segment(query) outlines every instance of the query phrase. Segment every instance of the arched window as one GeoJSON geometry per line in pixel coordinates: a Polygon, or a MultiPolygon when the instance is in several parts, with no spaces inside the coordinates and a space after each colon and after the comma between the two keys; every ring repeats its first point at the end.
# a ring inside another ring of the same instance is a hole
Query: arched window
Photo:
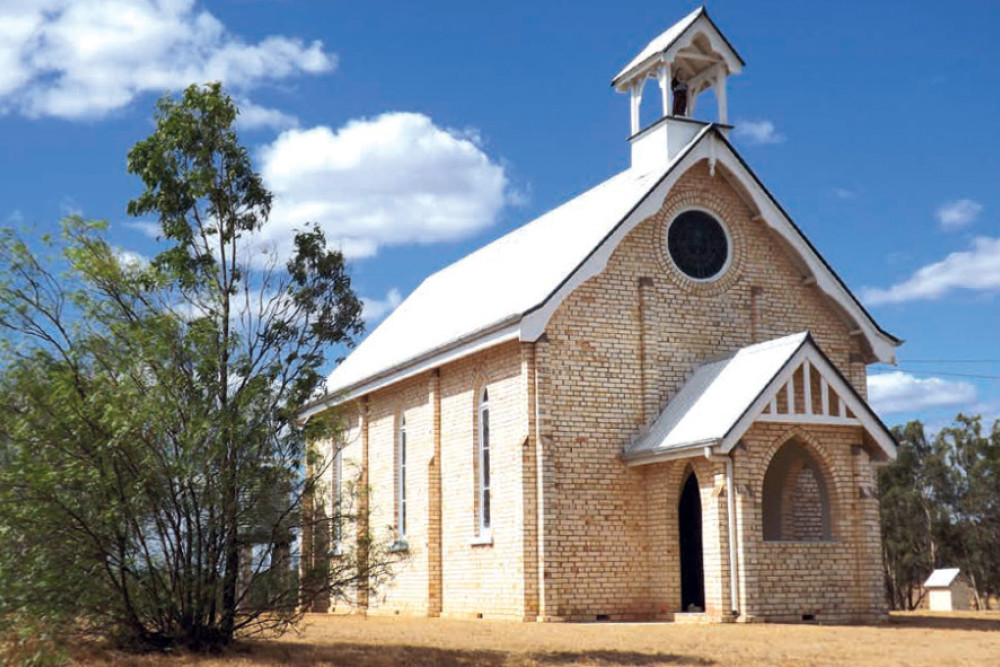
{"type": "Polygon", "coordinates": [[[397,537],[402,540],[406,534],[406,469],[407,445],[405,416],[401,415],[399,419],[397,442],[397,537]]]}
{"type": "Polygon", "coordinates": [[[491,523],[491,499],[490,486],[491,482],[490,439],[490,414],[488,390],[484,388],[481,395],[478,410],[477,464],[479,473],[478,478],[477,500],[478,512],[478,526],[480,534],[485,534],[490,531],[491,523]]]}
{"type": "Polygon", "coordinates": [[[831,528],[829,492],[819,463],[803,445],[795,441],[790,441],[781,447],[773,457],[765,474],[763,488],[763,535],[765,541],[825,541],[831,539],[831,528]]]}

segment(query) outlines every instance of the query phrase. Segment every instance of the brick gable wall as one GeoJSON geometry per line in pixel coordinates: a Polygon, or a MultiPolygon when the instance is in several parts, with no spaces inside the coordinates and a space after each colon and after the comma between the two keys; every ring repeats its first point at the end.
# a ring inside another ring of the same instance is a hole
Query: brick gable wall
{"type": "MultiPolygon", "coordinates": [[[[556,311],[542,339],[535,344],[505,343],[368,395],[368,421],[353,417],[346,435],[345,470],[364,463],[363,443],[368,443],[371,525],[385,539],[393,532],[395,503],[394,450],[399,414],[406,414],[409,456],[409,558],[389,585],[371,596],[368,612],[524,619],[669,618],[679,610],[680,593],[677,501],[687,471],[697,474],[702,501],[706,613],[719,620],[731,612],[727,496],[723,463],[702,458],[627,469],[619,455],[641,428],[651,422],[702,361],[744,346],[806,329],[862,396],[867,393],[860,344],[829,300],[804,280],[777,236],[753,216],[718,168],[714,177],[703,162],[682,176],[659,212],[634,228],[614,251],[604,271],[577,288],[556,311]],[[662,251],[667,223],[685,207],[707,208],[726,224],[735,251],[727,274],[715,283],[694,283],[681,275],[662,251]],[[494,490],[492,543],[477,544],[476,477],[477,399],[484,384],[490,388],[494,490]]],[[[804,428],[830,463],[836,510],[833,543],[764,543],[757,485],[775,445],[775,426],[755,425],[736,455],[739,604],[746,617],[797,619],[807,612],[835,620],[882,614],[877,499],[857,497],[859,487],[871,488],[872,474],[859,430],[804,428]]]]}
{"type": "MultiPolygon", "coordinates": [[[[856,360],[862,349],[830,302],[803,278],[776,235],[754,217],[719,169],[712,177],[706,163],[699,163],[680,179],[659,212],[633,229],[613,253],[604,271],[577,288],[561,305],[547,327],[547,341],[537,344],[542,448],[553,474],[544,484],[547,509],[556,519],[545,524],[544,616],[558,618],[661,616],[676,612],[679,601],[676,532],[676,503],[685,462],[628,470],[619,459],[621,451],[644,425],[651,422],[702,361],[754,343],[807,329],[863,397],[866,393],[864,364],[856,360]],[[694,283],[681,274],[663,251],[666,228],[672,217],[689,206],[709,210],[727,225],[733,247],[731,266],[723,277],[712,283],[694,283]]],[[[729,612],[729,591],[725,488],[721,465],[702,462],[698,477],[703,493],[705,561],[707,610],[719,617],[729,612]]]]}

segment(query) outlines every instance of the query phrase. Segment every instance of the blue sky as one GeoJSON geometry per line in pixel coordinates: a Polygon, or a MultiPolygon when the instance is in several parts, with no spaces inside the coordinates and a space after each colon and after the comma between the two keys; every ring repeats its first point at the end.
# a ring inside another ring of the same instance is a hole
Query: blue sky
{"type": "MultiPolygon", "coordinates": [[[[222,78],[245,109],[241,135],[278,198],[270,240],[280,249],[296,223],[315,218],[343,243],[372,325],[427,275],[628,166],[628,101],[609,87],[610,78],[651,39],[697,6],[698,2],[308,2],[292,0],[38,0],[0,4],[0,130],[5,156],[0,169],[0,222],[53,229],[67,212],[110,221],[112,240],[124,250],[149,256],[157,251],[147,227],[126,218],[124,205],[141,187],[124,169],[129,146],[151,132],[153,103],[162,90],[222,78]]],[[[873,401],[890,425],[917,416],[939,427],[960,410],[1000,417],[1000,307],[1000,133],[999,4],[991,2],[762,2],[719,0],[707,8],[748,64],[730,83],[729,105],[739,150],[803,230],[887,330],[905,339],[898,369],[871,368],[873,401]]]]}

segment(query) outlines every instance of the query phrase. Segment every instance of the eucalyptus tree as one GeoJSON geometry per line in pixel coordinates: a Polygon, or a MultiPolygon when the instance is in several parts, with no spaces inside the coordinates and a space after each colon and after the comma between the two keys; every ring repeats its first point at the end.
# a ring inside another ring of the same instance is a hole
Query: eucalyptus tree
{"type": "Polygon", "coordinates": [[[197,649],[227,644],[242,633],[281,631],[296,621],[312,596],[343,595],[358,582],[359,572],[376,582],[389,572],[389,557],[375,545],[362,569],[346,547],[331,567],[329,557],[301,559],[322,566],[298,573],[295,537],[304,526],[326,533],[351,521],[350,511],[303,512],[330,465],[305,443],[337,436],[335,414],[300,425],[295,415],[321,388],[330,350],[345,349],[362,333],[361,308],[341,253],[331,248],[316,224],[296,231],[290,257],[282,258],[262,243],[273,201],[234,130],[238,109],[217,83],[159,100],[154,132],[128,152],[128,171],[140,178],[145,189],[127,205],[129,214],[158,224],[161,252],[148,261],[122,254],[108,241],[103,226],[76,218],[66,221],[61,238],[36,240],[8,230],[0,238],[0,328],[3,332],[0,397],[7,414],[0,427],[0,618],[34,614],[144,645],[186,644],[197,649]]]}

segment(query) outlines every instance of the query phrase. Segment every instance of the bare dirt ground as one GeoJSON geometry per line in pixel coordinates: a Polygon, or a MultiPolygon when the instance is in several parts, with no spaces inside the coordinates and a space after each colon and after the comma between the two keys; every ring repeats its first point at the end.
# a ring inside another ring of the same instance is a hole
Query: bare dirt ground
{"type": "Polygon", "coordinates": [[[612,666],[707,665],[926,665],[997,664],[1000,659],[1000,612],[913,613],[893,614],[891,622],[885,626],[756,625],[678,625],[663,623],[532,624],[503,622],[309,615],[300,633],[277,640],[246,642],[225,655],[214,657],[181,656],[171,657],[78,654],[83,663],[149,666],[249,667],[284,664],[300,666],[342,665],[361,667],[412,665],[510,667],[612,666]]]}

